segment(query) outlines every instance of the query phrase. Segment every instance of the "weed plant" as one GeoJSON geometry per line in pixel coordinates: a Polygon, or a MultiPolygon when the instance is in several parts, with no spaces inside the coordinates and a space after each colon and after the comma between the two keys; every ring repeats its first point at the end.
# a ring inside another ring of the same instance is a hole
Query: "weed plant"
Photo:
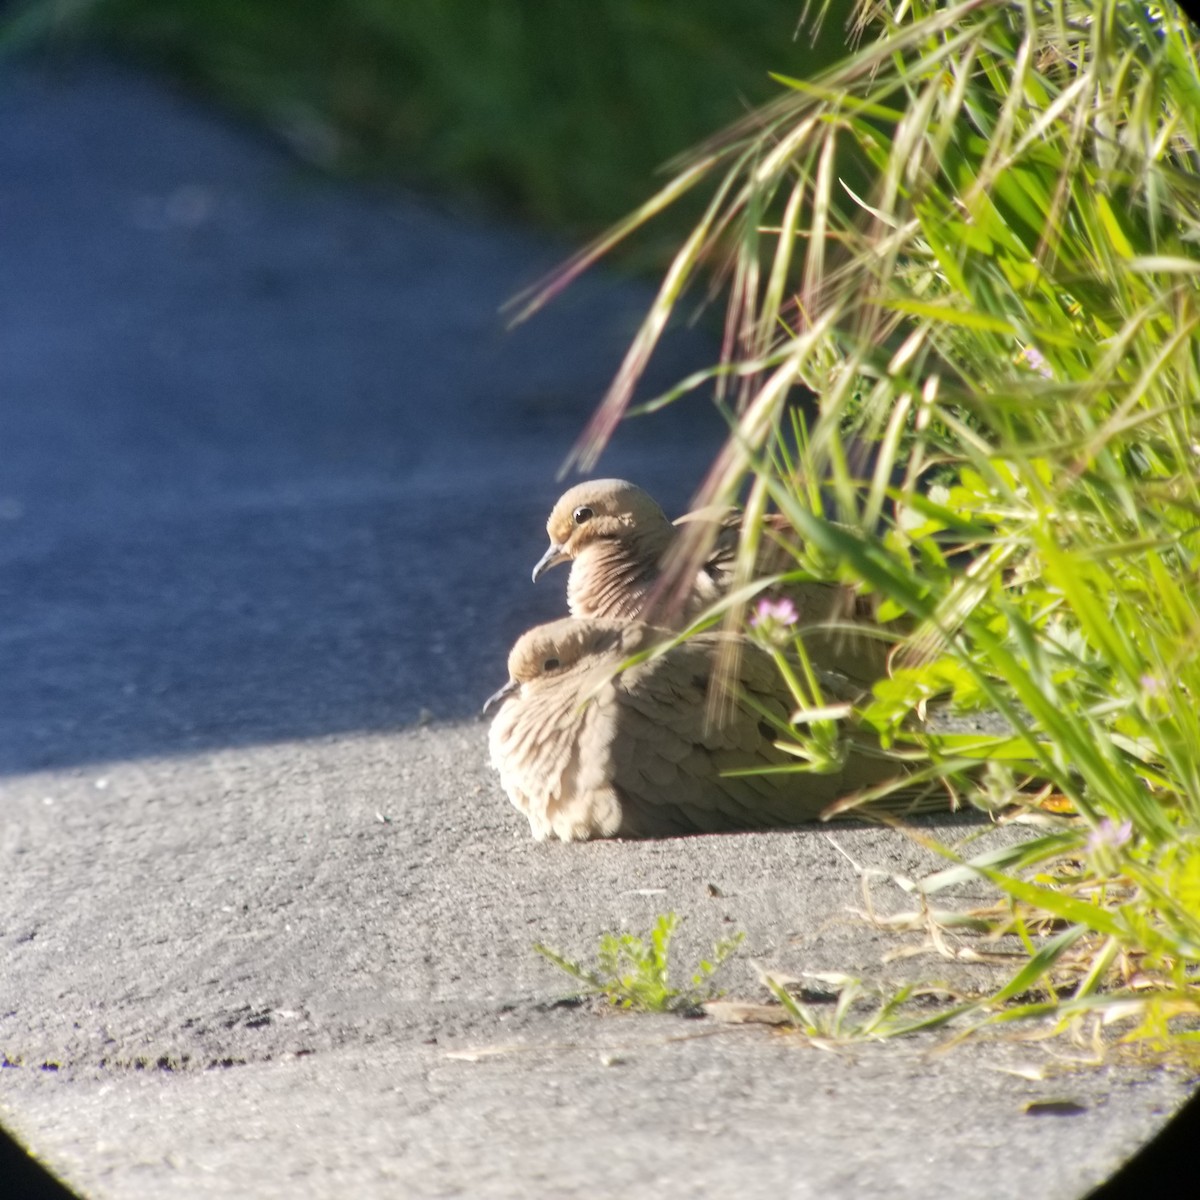
{"type": "Polygon", "coordinates": [[[596,968],[590,969],[537,942],[534,949],[582,985],[586,992],[604,996],[614,1006],[635,1011],[649,1012],[688,1011],[719,994],[714,990],[712,976],[744,939],[741,933],[716,943],[710,958],[701,960],[686,987],[677,987],[670,982],[670,946],[678,921],[674,912],[658,915],[648,935],[606,933],[600,937],[596,968]]]}

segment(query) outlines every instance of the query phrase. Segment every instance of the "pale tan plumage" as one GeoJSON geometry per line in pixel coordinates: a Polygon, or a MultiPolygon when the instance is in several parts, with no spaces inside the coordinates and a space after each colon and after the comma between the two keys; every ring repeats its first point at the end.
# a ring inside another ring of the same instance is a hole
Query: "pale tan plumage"
{"type": "Polygon", "coordinates": [[[664,633],[638,621],[564,618],[526,632],[509,655],[510,682],[488,702],[499,706],[489,733],[491,760],[512,803],[528,817],[534,837],[573,840],[613,836],[632,837],[792,825],[817,817],[826,806],[843,795],[895,776],[896,765],[859,754],[836,776],[807,773],[731,776],[727,772],[797,763],[774,744],[780,734],[771,719],[785,726],[789,707],[773,661],[760,647],[738,637],[737,671],[719,721],[711,720],[707,697],[718,647],[734,635],[707,632],[614,674],[627,658],[654,645],[664,633]]]}
{"type": "MultiPolygon", "coordinates": [[[[711,508],[687,514],[672,523],[645,490],[621,479],[601,479],[578,484],[559,497],[546,524],[550,545],[532,573],[535,581],[550,567],[567,561],[571,564],[567,587],[568,608],[573,616],[625,619],[645,618],[680,629],[726,595],[733,585],[741,516],[733,509],[711,508]],[[683,589],[680,602],[672,606],[659,587],[671,553],[686,535],[696,536],[705,553],[700,566],[683,589]]],[[[865,688],[886,674],[887,642],[864,631],[871,625],[869,610],[848,586],[820,581],[792,581],[780,588],[796,607],[807,651],[819,669],[835,671],[865,688]]],[[[774,538],[766,537],[759,551],[755,570],[762,578],[795,569],[795,558],[774,538]]],[[[787,529],[781,521],[771,524],[776,534],[787,529]]]]}
{"type": "Polygon", "coordinates": [[[550,546],[533,570],[534,582],[551,566],[570,561],[571,565],[567,587],[568,606],[572,616],[632,619],[639,617],[660,577],[663,561],[678,533],[656,502],[643,490],[622,480],[594,480],[572,487],[556,502],[546,523],[550,546]]]}

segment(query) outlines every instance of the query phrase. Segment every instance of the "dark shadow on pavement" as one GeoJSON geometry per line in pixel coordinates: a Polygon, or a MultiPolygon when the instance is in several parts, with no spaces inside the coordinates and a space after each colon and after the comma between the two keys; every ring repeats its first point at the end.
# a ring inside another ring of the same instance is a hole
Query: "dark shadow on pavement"
{"type": "MultiPolygon", "coordinates": [[[[563,573],[531,585],[528,572],[544,548],[544,520],[561,487],[554,473],[612,375],[652,294],[648,287],[596,272],[516,333],[506,332],[499,306],[569,252],[514,228],[481,226],[404,195],[377,195],[316,176],[275,146],[118,67],[87,61],[18,71],[0,87],[0,221],[6,232],[0,281],[0,772],[356,730],[471,714],[504,677],[505,652],[522,629],[565,611],[563,573]]],[[[716,413],[699,397],[666,414],[629,423],[598,472],[631,476],[681,510],[724,432],[716,413]]],[[[669,385],[713,354],[706,336],[685,330],[666,347],[649,386],[669,385]]]]}

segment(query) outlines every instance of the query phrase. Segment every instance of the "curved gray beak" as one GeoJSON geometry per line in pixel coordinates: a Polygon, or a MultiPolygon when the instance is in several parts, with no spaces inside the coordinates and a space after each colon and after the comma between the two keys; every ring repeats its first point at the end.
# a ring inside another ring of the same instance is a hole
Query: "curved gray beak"
{"type": "Polygon", "coordinates": [[[569,559],[564,547],[560,543],[551,542],[547,550],[539,560],[533,569],[532,579],[535,583],[543,572],[554,566],[569,559]]]}
{"type": "Polygon", "coordinates": [[[516,691],[520,685],[518,681],[510,678],[508,682],[486,700],[481,711],[481,715],[487,715],[489,711],[497,706],[516,691]]]}

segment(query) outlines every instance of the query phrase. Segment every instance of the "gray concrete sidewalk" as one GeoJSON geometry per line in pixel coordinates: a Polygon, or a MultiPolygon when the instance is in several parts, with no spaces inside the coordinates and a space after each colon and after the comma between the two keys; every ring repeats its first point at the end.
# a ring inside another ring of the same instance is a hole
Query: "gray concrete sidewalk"
{"type": "MultiPolygon", "coordinates": [[[[563,609],[562,577],[529,584],[562,457],[612,372],[651,292],[598,272],[517,334],[504,333],[496,307],[567,252],[517,229],[481,226],[418,201],[315,179],[275,148],[160,86],[104,64],[11,72],[0,84],[0,1064],[0,1119],[85,1195],[101,1197],[601,1197],[658,1190],[709,1196],[1079,1198],[1162,1125],[1193,1088],[1185,1077],[1141,1067],[1086,1068],[1081,1049],[1007,1038],[936,1054],[937,1037],[826,1052],[771,1030],[559,1004],[571,983],[530,950],[537,938],[587,958],[604,929],[647,929],[659,911],[681,914],[680,969],[735,928],[748,935],[724,982],[740,996],[761,998],[755,963],[789,972],[841,970],[892,981],[931,972],[969,985],[981,968],[885,955],[920,938],[882,934],[860,920],[861,867],[915,873],[931,860],[899,837],[869,827],[578,846],[537,846],[489,772],[477,704],[504,679],[504,652],[520,630],[563,609]]],[[[629,425],[603,464],[682,508],[721,434],[717,419],[699,404],[629,425]]],[[[697,333],[670,342],[655,377],[670,381],[712,351],[697,333]]],[[[908,904],[885,880],[875,890],[885,912],[908,904]]],[[[973,828],[947,820],[938,829],[953,841],[973,828]]]]}

